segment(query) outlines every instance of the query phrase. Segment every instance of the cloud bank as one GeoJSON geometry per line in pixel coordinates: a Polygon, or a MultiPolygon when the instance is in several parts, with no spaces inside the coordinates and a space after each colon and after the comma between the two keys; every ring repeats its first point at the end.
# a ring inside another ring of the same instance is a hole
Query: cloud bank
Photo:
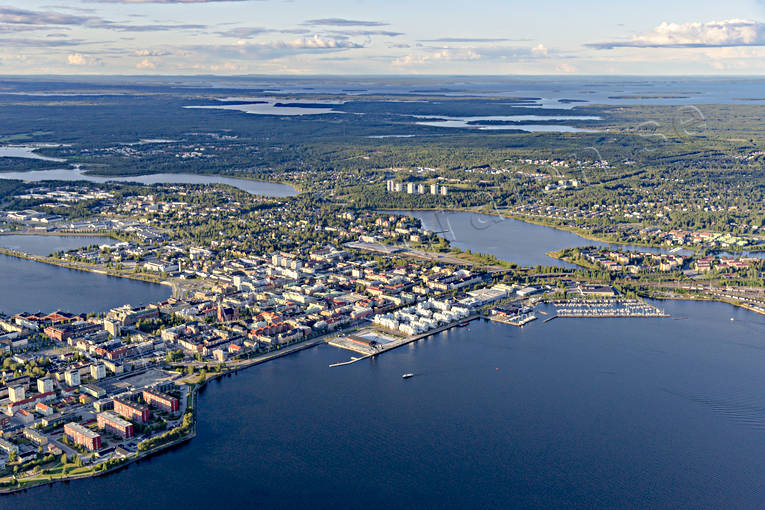
{"type": "Polygon", "coordinates": [[[630,40],[593,43],[585,45],[592,48],[604,50],[618,48],[710,48],[748,46],[765,46],[765,24],[753,20],[731,19],[720,21],[702,22],[672,23],[664,22],[648,32],[634,36],[630,40]]]}

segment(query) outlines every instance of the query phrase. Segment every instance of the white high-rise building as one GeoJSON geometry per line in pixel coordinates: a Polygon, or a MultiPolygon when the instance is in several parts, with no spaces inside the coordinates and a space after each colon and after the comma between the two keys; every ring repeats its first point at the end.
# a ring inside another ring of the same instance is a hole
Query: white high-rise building
{"type": "Polygon", "coordinates": [[[26,387],[22,386],[9,387],[9,399],[11,403],[18,402],[26,398],[25,388],[26,387]]]}
{"type": "Polygon", "coordinates": [[[47,393],[53,391],[53,382],[51,378],[45,377],[46,378],[41,378],[37,380],[37,389],[39,393],[47,393]]]}
{"type": "Polygon", "coordinates": [[[65,372],[65,380],[67,384],[71,387],[78,386],[80,385],[80,374],[79,370],[70,370],[65,372]]]}
{"type": "Polygon", "coordinates": [[[98,380],[106,378],[106,369],[104,364],[98,363],[99,364],[94,364],[90,366],[90,372],[91,376],[94,380],[98,380]]]}

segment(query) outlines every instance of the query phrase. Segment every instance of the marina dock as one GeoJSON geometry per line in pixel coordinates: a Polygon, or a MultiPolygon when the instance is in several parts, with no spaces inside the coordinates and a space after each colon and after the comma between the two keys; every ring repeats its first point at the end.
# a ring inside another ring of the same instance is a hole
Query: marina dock
{"type": "Polygon", "coordinates": [[[638,300],[599,300],[595,301],[569,301],[555,302],[557,317],[566,318],[653,318],[670,317],[664,311],[654,306],[638,300]]]}

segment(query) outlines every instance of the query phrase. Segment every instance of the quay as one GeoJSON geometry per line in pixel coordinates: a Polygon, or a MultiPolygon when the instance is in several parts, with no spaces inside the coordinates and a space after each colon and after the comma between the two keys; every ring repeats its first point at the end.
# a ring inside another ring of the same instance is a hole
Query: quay
{"type": "MultiPolygon", "coordinates": [[[[525,314],[521,314],[510,317],[502,317],[498,315],[492,315],[488,317],[489,320],[494,322],[511,325],[519,327],[523,327],[524,325],[537,319],[535,315],[531,313],[527,313],[525,314]]],[[[547,323],[547,320],[543,321],[547,323]]]]}
{"type": "Polygon", "coordinates": [[[481,317],[481,314],[475,313],[466,318],[455,321],[419,334],[402,338],[398,338],[386,343],[379,343],[369,347],[365,351],[361,345],[349,345],[347,338],[339,338],[326,342],[330,345],[364,355],[345,362],[335,363],[328,366],[332,367],[343,366],[352,364],[362,360],[375,357],[383,353],[417,341],[450,329],[473,321],[481,317]]]}

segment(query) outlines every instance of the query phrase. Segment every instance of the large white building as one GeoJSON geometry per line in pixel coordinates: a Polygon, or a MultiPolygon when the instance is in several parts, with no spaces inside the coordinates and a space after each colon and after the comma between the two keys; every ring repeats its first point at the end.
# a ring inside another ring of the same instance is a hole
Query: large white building
{"type": "Polygon", "coordinates": [[[9,399],[11,403],[18,402],[26,398],[26,391],[24,386],[9,387],[9,399]]]}
{"type": "Polygon", "coordinates": [[[47,393],[53,391],[53,382],[51,378],[46,377],[44,378],[37,379],[37,391],[40,393],[47,393]]]}
{"type": "Polygon", "coordinates": [[[98,380],[102,379],[106,377],[106,370],[105,365],[101,363],[97,363],[90,366],[90,375],[94,380],[98,380]]]}
{"type": "Polygon", "coordinates": [[[80,374],[79,370],[70,370],[65,372],[65,380],[67,384],[71,387],[78,386],[80,385],[80,374]]]}

